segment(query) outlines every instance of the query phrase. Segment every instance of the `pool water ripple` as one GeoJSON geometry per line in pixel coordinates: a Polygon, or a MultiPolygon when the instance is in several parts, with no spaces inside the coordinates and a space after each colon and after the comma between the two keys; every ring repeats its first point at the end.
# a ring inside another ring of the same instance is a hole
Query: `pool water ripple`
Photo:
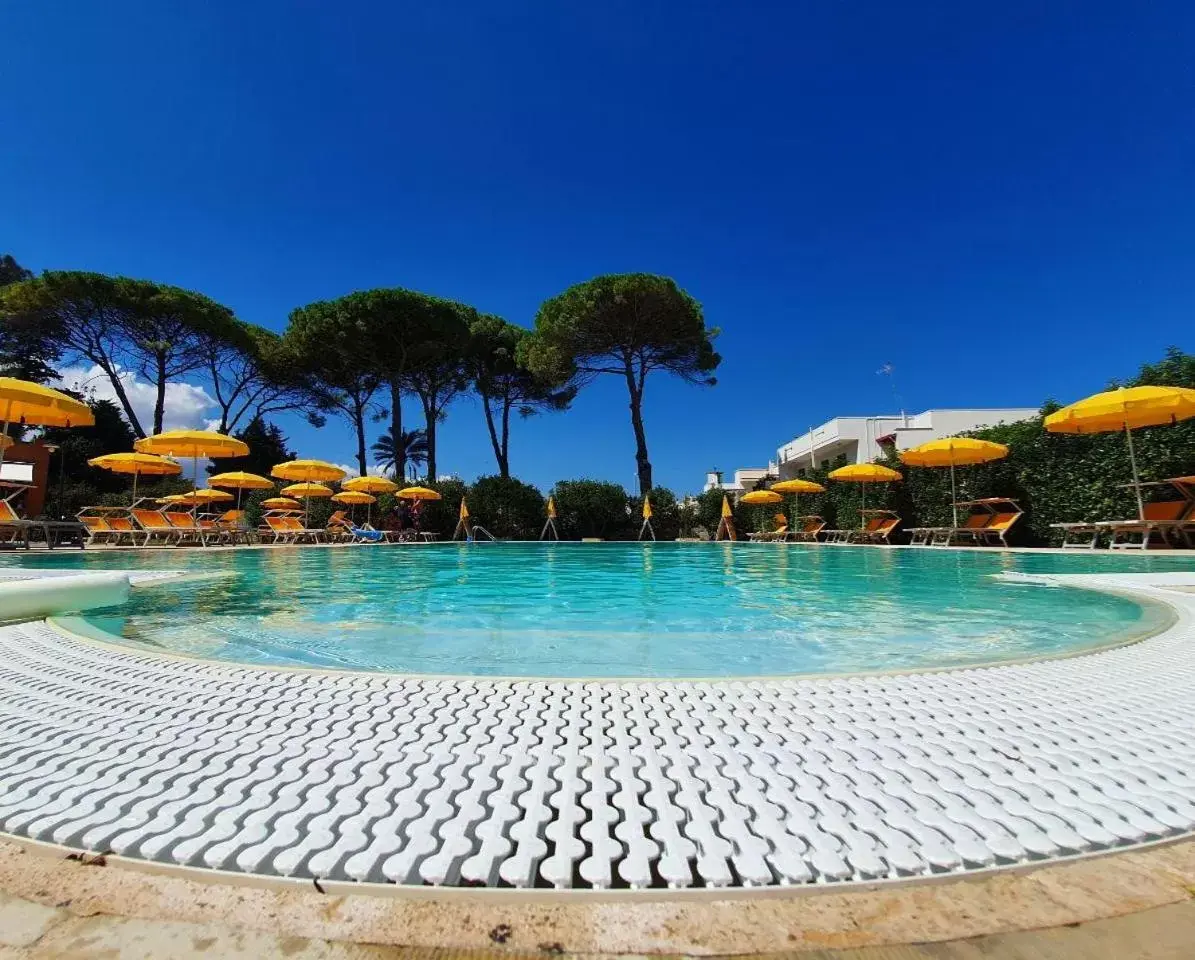
{"type": "Polygon", "coordinates": [[[1004,572],[1066,573],[1193,569],[1190,559],[921,550],[917,551],[746,544],[503,544],[401,548],[291,549],[228,552],[55,554],[51,563],[64,566],[177,566],[224,575],[139,588],[125,607],[87,614],[92,625],[130,640],[179,653],[240,662],[458,675],[565,677],[715,677],[831,673],[955,666],[1065,653],[1151,632],[1166,623],[1163,609],[1103,593],[1003,582],[992,575],[1004,572]]]}

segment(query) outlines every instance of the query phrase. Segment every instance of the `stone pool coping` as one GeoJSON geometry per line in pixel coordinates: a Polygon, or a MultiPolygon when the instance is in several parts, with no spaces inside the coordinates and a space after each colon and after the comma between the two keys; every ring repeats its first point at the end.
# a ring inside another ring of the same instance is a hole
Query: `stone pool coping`
{"type": "MultiPolygon", "coordinates": [[[[546,891],[533,889],[510,891],[505,890],[485,891],[481,896],[464,890],[429,889],[417,887],[409,891],[388,884],[376,889],[392,893],[415,892],[419,897],[374,897],[353,893],[341,896],[342,890],[367,889],[338,883],[334,885],[335,895],[327,898],[311,892],[300,892],[295,881],[283,881],[290,889],[269,891],[254,887],[251,895],[242,887],[230,887],[222,882],[207,885],[208,890],[223,891],[222,894],[203,895],[201,899],[207,903],[212,896],[230,898],[225,904],[272,895],[283,898],[313,898],[310,907],[322,917],[327,910],[329,902],[337,903],[336,911],[338,915],[344,907],[338,904],[351,904],[353,917],[369,916],[375,920],[383,915],[393,918],[398,913],[404,917],[398,928],[409,932],[403,936],[415,936],[414,931],[422,929],[415,919],[422,907],[427,916],[437,916],[438,920],[430,921],[435,928],[422,939],[392,940],[376,940],[368,925],[348,936],[332,935],[323,932],[295,934],[304,936],[328,936],[332,939],[365,939],[371,942],[397,942],[467,946],[486,946],[480,936],[486,931],[462,920],[463,916],[480,917],[518,914],[528,930],[547,936],[557,926],[534,923],[537,915],[557,917],[566,914],[572,919],[572,911],[576,911],[576,922],[581,924],[581,934],[570,933],[576,940],[567,942],[567,950],[610,952],[633,952],[653,950],[671,951],[681,949],[687,952],[737,952],[794,949],[800,946],[806,947],[835,945],[842,946],[881,942],[904,942],[939,939],[948,936],[972,935],[972,931],[983,931],[1018,928],[999,924],[1017,924],[1016,917],[1021,917],[1020,927],[1057,923],[1072,923],[1079,919],[1093,919],[1097,916],[1107,916],[1157,905],[1162,902],[1174,903],[1190,895],[1190,888],[1195,885],[1195,866],[1195,845],[1189,841],[1181,840],[1170,845],[1119,853],[1113,858],[1083,859],[1046,866],[1041,865],[1043,861],[1033,859],[1011,867],[1014,871],[1028,866],[1037,868],[1027,873],[1010,871],[1007,867],[986,874],[945,872],[931,873],[930,877],[938,882],[929,885],[919,884],[911,885],[900,880],[894,882],[864,875],[834,883],[821,882],[783,887],[776,886],[745,889],[709,889],[680,892],[663,890],[641,891],[546,891]],[[901,940],[886,940],[882,937],[896,934],[886,933],[885,918],[892,915],[893,903],[907,903],[913,914],[930,925],[901,940]],[[1072,912],[1069,919],[1061,919],[1062,914],[1058,912],[1057,889],[1045,878],[1066,877],[1078,886],[1066,888],[1068,892],[1061,900],[1072,912]],[[827,910],[834,903],[846,904],[846,912],[837,919],[838,928],[825,929],[821,926],[827,910]],[[1016,907],[1005,917],[992,912],[993,897],[998,898],[1011,895],[1016,907]],[[1098,894],[1093,894],[1095,905],[1089,903],[1076,913],[1077,903],[1098,879],[1098,894]],[[982,921],[977,925],[973,916],[958,913],[960,903],[972,905],[968,908],[983,915],[982,921]],[[1045,908],[1060,919],[1034,920],[1038,908],[1045,908]],[[722,948],[713,946],[717,939],[708,939],[719,931],[730,936],[722,948]],[[1024,898],[1032,899],[1044,893],[1049,901],[1045,904],[1028,903],[1024,898]],[[1147,883],[1141,876],[1141,868],[1144,863],[1154,878],[1147,883]],[[408,904],[412,905],[390,909],[368,904],[373,903],[408,904]],[[787,939],[794,925],[803,932],[795,941],[787,939]],[[449,914],[455,919],[447,919],[442,911],[450,904],[454,914],[449,914]],[[790,894],[797,892],[812,893],[815,897],[803,896],[794,898],[790,894]],[[612,943],[626,943],[614,951],[608,947],[612,943]],[[459,926],[463,940],[458,942],[454,937],[459,926]],[[1113,888],[1121,888],[1118,896],[1112,896],[1113,888]],[[1173,899],[1151,899],[1155,894],[1173,899]],[[811,936],[805,938],[804,931],[808,926],[811,936]],[[1111,884],[1111,888],[1100,887],[1099,883],[1111,884]],[[672,932],[665,935],[659,931],[667,929],[672,932]],[[784,905],[765,908],[764,904],[784,905]],[[434,899],[434,903],[425,902],[429,896],[434,899]],[[719,905],[711,914],[712,905],[719,905]],[[848,900],[838,901],[833,898],[844,898],[848,900]],[[450,930],[451,934],[447,940],[446,935],[450,930]],[[782,931],[785,938],[778,937],[782,931]],[[812,920],[818,921],[810,926],[812,920]]],[[[1190,750],[1175,740],[1175,730],[1186,730],[1188,734],[1192,726],[1192,694],[1195,689],[1191,640],[1195,639],[1191,627],[1195,619],[1195,598],[1180,588],[1195,584],[1195,575],[1183,574],[1149,574],[1123,575],[1083,575],[1086,580],[1100,580],[1103,587],[1113,587],[1133,594],[1139,591],[1169,603],[1178,610],[1176,624],[1162,634],[1127,647],[1099,653],[1081,653],[1064,661],[1050,661],[1045,663],[1014,666],[971,668],[951,672],[966,680],[973,688],[970,692],[978,697],[986,689],[1001,685],[1002,679],[1016,679],[1016,674],[1045,671],[1050,675],[1045,679],[1054,681],[1053,687],[1047,684],[1044,694],[1040,688],[1014,685],[1007,695],[1028,689],[1033,696],[1031,711],[1039,711],[1049,704],[1050,696],[1058,700],[1059,680],[1065,680],[1068,675],[1077,676],[1088,686],[1084,687],[1082,702],[1098,707],[1105,697],[1118,695],[1118,688],[1136,683],[1136,690],[1119,707],[1121,714],[1136,724],[1145,723],[1160,737],[1162,749],[1146,758],[1155,764],[1161,764],[1161,773],[1155,768],[1141,768],[1136,760],[1129,766],[1137,771],[1132,777],[1135,783],[1130,791],[1130,802],[1115,794],[1124,794],[1123,785],[1105,795],[1099,788],[1092,795],[1092,786],[1081,777],[1066,787],[1065,777],[1059,794],[1071,802],[1079,804],[1079,809],[1063,808],[1061,812],[1065,833],[1067,815],[1074,816],[1081,812],[1084,804],[1092,805],[1082,817],[1089,829],[1092,821],[1102,829],[1100,817],[1120,823],[1120,829],[1124,829],[1123,815],[1150,817],[1159,812],[1159,802],[1173,814],[1176,806],[1185,808],[1195,801],[1195,786],[1187,776],[1177,771],[1183,769],[1190,770],[1190,750]],[[1172,724],[1162,729],[1157,728],[1156,718],[1140,712],[1143,697],[1154,703],[1163,703],[1163,713],[1169,712],[1172,724]],[[1155,782],[1144,786],[1138,775],[1144,770],[1152,770],[1150,777],[1155,782]],[[1090,687],[1094,677],[1112,681],[1110,685],[1090,687]],[[1073,791],[1076,783],[1086,795],[1086,799],[1073,791]],[[1181,683],[1175,688],[1175,666],[1181,683]],[[1158,701],[1159,685],[1168,689],[1161,691],[1162,699],[1158,701]],[[1091,820],[1091,810],[1096,810],[1095,819],[1091,820]],[[1150,674],[1142,679],[1142,670],[1150,674]],[[1067,667],[1082,667],[1078,671],[1067,667]],[[1127,801],[1129,805],[1127,809],[1122,806],[1127,801]]],[[[917,766],[908,767],[909,758],[899,750],[893,751],[884,746],[882,734],[877,740],[875,724],[861,724],[854,734],[870,738],[871,745],[877,749],[889,751],[881,760],[879,772],[913,778],[902,787],[903,795],[895,797],[904,807],[893,812],[880,808],[880,821],[887,816],[913,815],[914,822],[905,824],[904,829],[918,829],[926,832],[928,841],[940,842],[942,829],[965,827],[965,819],[976,812],[942,807],[941,802],[952,803],[951,797],[934,795],[934,783],[918,782],[918,778],[927,768],[933,775],[936,764],[945,756],[931,757],[927,767],[924,762],[920,774],[917,766]],[[941,823],[942,809],[947,809],[950,816],[962,816],[964,820],[941,823]],[[923,796],[909,794],[907,783],[913,783],[918,789],[931,791],[923,796]],[[918,814],[930,816],[930,822],[917,822],[918,814]],[[926,806],[919,806],[923,800],[928,802],[926,806]],[[940,822],[932,823],[935,816],[940,822]]],[[[858,714],[866,714],[869,704],[875,707],[875,698],[884,694],[884,684],[906,687],[921,678],[931,687],[941,687],[942,674],[914,674],[894,677],[867,677],[775,682],[781,686],[786,685],[798,687],[810,697],[826,696],[846,692],[848,705],[856,705],[858,714]]],[[[739,789],[726,798],[731,806],[719,807],[719,803],[714,803],[715,816],[732,809],[745,789],[749,795],[751,779],[766,781],[769,791],[778,787],[769,777],[776,772],[773,764],[770,770],[767,755],[762,758],[749,755],[747,766],[737,771],[731,771],[731,786],[739,789]],[[760,761],[764,766],[755,766],[760,761]]],[[[717,681],[672,683],[664,681],[624,684],[614,681],[587,683],[583,681],[552,681],[538,686],[559,687],[670,687],[701,688],[707,691],[719,687],[744,687],[748,689],[768,685],[760,682],[717,681]]],[[[1115,764],[1100,752],[1084,754],[1091,749],[1090,730],[1086,736],[1065,744],[1070,751],[1080,751],[1070,757],[1070,762],[1077,763],[1079,772],[1101,779],[1115,772],[1115,764]]],[[[1027,809],[1023,809],[1012,819],[1022,819],[1033,832],[1050,829],[1042,822],[1059,819],[1058,800],[1051,795],[1031,799],[1027,809]]],[[[87,646],[86,641],[75,641],[50,632],[34,639],[34,646],[40,643],[51,643],[45,649],[65,654],[65,670],[75,669],[80,652],[76,644],[87,646]]],[[[225,878],[206,870],[187,867],[188,875],[150,878],[138,872],[138,881],[121,879],[121,883],[148,883],[156,890],[156,884],[184,883],[193,885],[192,877],[221,881],[225,878]]],[[[749,811],[746,832],[739,835],[739,841],[749,844],[754,839],[759,839],[751,822],[755,813],[767,813],[767,807],[779,798],[770,795],[765,798],[756,797],[753,805],[750,798],[736,805],[741,808],[737,816],[742,818],[742,810],[749,811]]],[[[1014,773],[1034,770],[1032,761],[1042,759],[1033,756],[1035,743],[1032,738],[1018,744],[1020,768],[1015,765],[1001,777],[1004,783],[1019,783],[1014,773]]],[[[814,766],[803,770],[811,779],[820,780],[822,788],[834,781],[849,780],[849,769],[846,774],[823,762],[819,765],[813,756],[814,766]]],[[[104,652],[96,645],[91,645],[90,656],[99,656],[99,662],[110,668],[122,670],[130,666],[128,660],[146,661],[162,660],[166,658],[138,656],[128,657],[129,650],[118,656],[125,657],[124,662],[116,663],[100,654],[104,652]]],[[[20,651],[29,638],[13,640],[12,631],[30,630],[28,624],[23,628],[0,628],[0,646],[7,644],[10,650],[20,651]]],[[[134,876],[134,871],[112,871],[80,868],[74,863],[65,868],[82,870],[81,876],[96,876],[130,878],[134,876]]],[[[10,877],[3,865],[9,862],[4,851],[17,849],[11,843],[0,847],[0,887],[19,893],[9,887],[10,877]]],[[[709,782],[719,774],[730,771],[726,765],[733,758],[718,753],[722,764],[718,769],[700,773],[698,779],[705,776],[707,789],[705,796],[711,796],[709,782]]],[[[739,827],[730,830],[731,821],[724,819],[716,823],[719,829],[706,840],[714,845],[727,834],[734,838],[739,827]]],[[[258,668],[240,668],[229,665],[207,664],[219,674],[262,674],[258,668]]],[[[1056,719],[1064,721],[1071,717],[1078,726],[1090,719],[1085,710],[1068,711],[1062,703],[1063,712],[1056,719]]],[[[1173,840],[1190,832],[1192,824],[1188,823],[1183,829],[1178,817],[1165,837],[1155,838],[1173,840]]],[[[27,857],[19,862],[22,866],[17,872],[33,870],[36,875],[41,869],[31,866],[36,863],[55,863],[56,861],[13,854],[27,857]]],[[[837,800],[833,790],[823,798],[831,807],[842,802],[843,783],[837,783],[837,800]]],[[[583,776],[566,776],[564,780],[556,779],[551,786],[557,790],[565,780],[580,784],[582,790],[589,781],[583,776]]],[[[1132,849],[1121,837],[1121,841],[1109,845],[1094,844],[1103,852],[1132,849]]],[[[860,718],[855,712],[848,711],[845,716],[838,716],[838,723],[848,725],[859,722],[860,718]]],[[[0,772],[5,772],[6,757],[12,754],[0,740],[0,772]]],[[[1123,731],[1110,728],[1104,733],[1111,733],[1113,742],[1123,745],[1123,731]]],[[[965,697],[960,701],[956,698],[949,703],[951,709],[961,706],[976,706],[965,697]]],[[[5,700],[6,687],[0,685],[0,715],[8,710],[5,700]]],[[[875,804],[877,797],[869,798],[855,790],[854,801],[875,804]]],[[[653,787],[653,777],[645,780],[632,776],[637,786],[653,787]]],[[[984,829],[990,827],[991,823],[984,824],[986,817],[981,816],[970,825],[984,829]]],[[[470,684],[472,688],[496,685],[485,680],[479,681],[475,678],[470,684]]],[[[948,766],[936,770],[937,775],[949,778],[952,772],[948,766]]],[[[842,743],[835,745],[822,742],[822,750],[838,751],[842,743]]],[[[95,676],[102,683],[104,677],[113,678],[112,672],[100,670],[95,676]]],[[[1048,730],[1051,736],[1060,736],[1060,725],[1056,724],[1048,730]]],[[[58,788],[55,796],[68,789],[61,780],[54,785],[58,788]]],[[[545,940],[544,943],[566,942],[560,935],[545,940]]],[[[117,682],[123,684],[127,678],[127,671],[117,675],[117,682]]],[[[1016,707],[1023,714],[1026,709],[1025,704],[1016,699],[1016,707]]],[[[850,763],[858,763],[857,759],[848,753],[842,756],[850,763]]],[[[745,744],[739,740],[733,740],[730,745],[741,749],[745,744]]],[[[1068,757],[1066,750],[1061,754],[1053,753],[1053,760],[1068,757]]],[[[555,821],[559,822],[561,810],[554,808],[548,812],[556,814],[555,821]]],[[[445,681],[419,681],[443,687],[445,681]]],[[[867,857],[867,850],[856,850],[853,855],[867,857]]],[[[141,869],[154,869],[151,863],[139,863],[141,869]]],[[[1026,789],[1034,784],[1032,776],[1028,782],[1021,785],[1026,789]]],[[[531,946],[529,939],[526,943],[512,943],[511,946],[531,946]]],[[[933,703],[934,709],[940,712],[943,708],[941,703],[933,703]]],[[[875,809],[865,810],[866,815],[875,817],[875,809]]],[[[197,684],[210,675],[193,678],[197,684]]],[[[811,759],[804,757],[798,749],[795,753],[799,759],[811,759]]],[[[705,712],[701,722],[709,722],[709,715],[705,712]]],[[[663,800],[670,802],[673,798],[665,793],[663,800]]],[[[447,827],[448,821],[441,819],[438,824],[447,827]]],[[[1108,743],[1104,742],[1098,749],[1106,750],[1108,743]]],[[[84,718],[94,726],[94,717],[84,718]]],[[[567,764],[568,749],[564,749],[563,753],[567,764]]],[[[842,837],[838,836],[837,841],[841,850],[842,837]]],[[[118,657],[117,652],[109,651],[111,657],[118,657]]],[[[526,682],[523,686],[534,686],[535,682],[526,682]]],[[[302,887],[306,889],[309,881],[302,881],[302,887]]],[[[340,678],[332,677],[325,682],[332,682],[340,678]]],[[[1001,722],[1007,722],[1009,717],[1000,717],[1001,722]]],[[[810,850],[807,841],[792,841],[806,843],[806,850],[810,850]]],[[[690,820],[685,826],[690,826],[697,821],[690,820]]],[[[124,859],[112,858],[113,864],[124,859]]],[[[832,825],[829,831],[829,836],[834,836],[832,825]]],[[[853,837],[856,843],[861,842],[860,837],[853,837]]],[[[583,763],[575,770],[583,771],[583,763]]],[[[561,765],[554,768],[559,775],[561,765]]],[[[802,719],[809,721],[811,716],[807,715],[802,719]]],[[[965,765],[977,759],[973,756],[965,765]]],[[[782,781],[791,786],[794,781],[782,781]]],[[[825,881],[825,877],[819,876],[818,881],[825,881]]],[[[505,687],[519,684],[505,683],[505,687]]],[[[815,813],[823,812],[815,806],[815,813]]],[[[911,834],[904,834],[906,842],[911,834]]],[[[916,853],[917,842],[912,844],[916,853]]],[[[844,825],[838,824],[838,829],[843,829],[844,825]]],[[[979,728],[980,736],[985,728],[979,728]]],[[[885,849],[881,843],[881,855],[885,849]]],[[[930,731],[921,731],[921,736],[930,731]]],[[[955,783],[955,789],[962,789],[955,783]]],[[[991,837],[987,839],[1008,839],[991,837]]],[[[879,781],[881,786],[887,781],[879,781]]],[[[798,797],[800,803],[806,802],[798,797]]]]}

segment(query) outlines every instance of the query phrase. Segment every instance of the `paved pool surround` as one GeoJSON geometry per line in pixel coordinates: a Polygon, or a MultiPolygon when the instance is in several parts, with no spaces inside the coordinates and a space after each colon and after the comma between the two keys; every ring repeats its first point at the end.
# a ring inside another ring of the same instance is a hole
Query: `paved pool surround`
{"type": "Polygon", "coordinates": [[[95,642],[40,620],[0,627],[0,831],[15,837],[141,861],[275,882],[320,880],[343,890],[406,892],[452,887],[507,893],[717,897],[837,889],[1021,868],[1177,839],[1195,831],[1195,596],[1175,588],[1195,583],[1192,574],[1054,576],[1077,586],[1141,594],[1170,604],[1177,618],[1169,630],[1137,643],[1066,658],[971,669],[856,677],[702,682],[445,679],[263,668],[199,661],[95,642]]]}

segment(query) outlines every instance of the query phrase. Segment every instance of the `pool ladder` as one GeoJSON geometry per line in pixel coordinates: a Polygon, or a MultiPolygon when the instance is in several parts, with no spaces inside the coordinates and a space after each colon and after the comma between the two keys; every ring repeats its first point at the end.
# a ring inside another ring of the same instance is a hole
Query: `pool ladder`
{"type": "Polygon", "coordinates": [[[487,530],[478,524],[474,524],[471,529],[471,536],[474,541],[486,540],[492,542],[496,542],[496,538],[487,530]]]}

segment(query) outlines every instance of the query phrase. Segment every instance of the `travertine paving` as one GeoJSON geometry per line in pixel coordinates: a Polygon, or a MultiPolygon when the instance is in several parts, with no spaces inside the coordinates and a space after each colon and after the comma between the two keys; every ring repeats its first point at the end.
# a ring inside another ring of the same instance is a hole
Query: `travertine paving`
{"type": "Polygon", "coordinates": [[[1136,645],[1075,658],[962,671],[833,679],[694,682],[595,682],[426,679],[262,669],[192,661],[96,645],[37,622],[0,628],[0,830],[14,835],[144,859],[248,873],[384,883],[575,888],[732,887],[818,884],[932,876],[1043,861],[1172,838],[1195,831],[1195,634],[1189,609],[1169,632],[1136,645]]]}

